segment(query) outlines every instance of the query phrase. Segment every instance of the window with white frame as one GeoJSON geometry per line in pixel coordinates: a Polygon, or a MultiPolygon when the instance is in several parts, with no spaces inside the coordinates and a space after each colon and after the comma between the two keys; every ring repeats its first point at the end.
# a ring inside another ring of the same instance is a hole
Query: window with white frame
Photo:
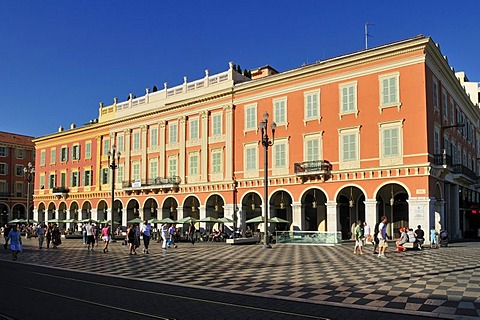
{"type": "Polygon", "coordinates": [[[222,172],[222,149],[216,149],[211,151],[211,173],[214,174],[218,174],[222,172]]]}
{"type": "Polygon", "coordinates": [[[199,119],[197,118],[189,118],[188,125],[189,123],[189,140],[195,140],[199,138],[199,119]]]}
{"type": "Polygon", "coordinates": [[[79,160],[80,158],[80,145],[77,144],[72,146],[72,160],[79,160]]]}
{"type": "Polygon", "coordinates": [[[15,172],[16,176],[23,177],[24,175],[24,166],[22,165],[15,165],[15,172]]]}
{"type": "Polygon", "coordinates": [[[320,133],[315,133],[313,134],[308,134],[304,135],[303,139],[304,141],[304,161],[316,161],[321,160],[322,156],[322,152],[321,146],[322,142],[320,133]]]}
{"type": "Polygon", "coordinates": [[[140,179],[140,163],[138,162],[134,162],[132,165],[132,177],[134,181],[140,179]]]}
{"type": "MultiPolygon", "coordinates": [[[[401,164],[403,161],[403,120],[399,121],[386,122],[379,124],[380,148],[380,165],[388,165],[401,164]]],[[[435,135],[438,142],[438,149],[440,144],[439,137],[439,132],[435,131],[435,135]]]]}
{"type": "Polygon", "coordinates": [[[56,187],[56,174],[54,173],[50,173],[49,178],[49,189],[51,189],[55,187],[56,187]]]}
{"type": "Polygon", "coordinates": [[[83,186],[91,186],[92,184],[92,170],[85,170],[83,176],[83,186]]]}
{"type": "Polygon", "coordinates": [[[61,172],[60,185],[60,187],[66,187],[67,185],[67,173],[65,172],[61,172]]]}
{"type": "Polygon", "coordinates": [[[168,170],[169,178],[172,178],[177,176],[177,156],[169,156],[168,159],[168,170]]]}
{"type": "Polygon", "coordinates": [[[447,99],[447,95],[444,88],[443,87],[442,94],[442,99],[443,117],[444,119],[448,119],[448,112],[447,99]]]}
{"type": "Polygon", "coordinates": [[[44,166],[46,163],[46,154],[45,150],[42,150],[40,153],[40,166],[44,166]]]}
{"type": "Polygon", "coordinates": [[[275,143],[272,147],[272,163],[273,161],[272,170],[272,175],[283,175],[288,174],[289,158],[289,149],[288,138],[279,138],[275,140],[275,143]]]}
{"type": "Polygon", "coordinates": [[[0,157],[6,157],[8,154],[8,148],[5,146],[0,146],[0,157]]]}
{"type": "Polygon", "coordinates": [[[132,150],[136,151],[140,150],[141,145],[140,140],[140,131],[138,130],[134,131],[133,133],[132,150]]]}
{"type": "Polygon", "coordinates": [[[244,171],[247,172],[258,171],[258,144],[256,143],[253,143],[249,144],[245,144],[244,147],[244,171]]]}
{"type": "Polygon", "coordinates": [[[249,105],[245,106],[245,127],[244,131],[253,131],[257,130],[257,106],[258,105],[254,104],[253,105],[249,105]]]}
{"type": "Polygon", "coordinates": [[[67,162],[68,160],[68,147],[62,147],[61,149],[60,158],[60,162],[67,162]]]}
{"type": "Polygon", "coordinates": [[[340,164],[339,162],[340,169],[346,169],[359,168],[360,164],[360,126],[356,127],[339,129],[339,152],[340,164]]]}
{"type": "Polygon", "coordinates": [[[123,164],[119,165],[118,166],[118,167],[116,171],[117,176],[116,177],[116,181],[119,182],[123,182],[124,176],[124,168],[123,164]]]}
{"type": "Polygon", "coordinates": [[[212,115],[212,136],[218,136],[222,135],[222,113],[216,113],[212,115]]]}
{"type": "Polygon", "coordinates": [[[340,94],[340,113],[343,114],[353,113],[357,111],[357,84],[355,81],[354,83],[350,83],[341,85],[339,86],[340,94]]]}
{"type": "Polygon", "coordinates": [[[24,159],[25,157],[25,150],[23,149],[17,149],[19,148],[15,149],[15,153],[16,159],[24,159]]]}
{"type": "Polygon", "coordinates": [[[50,152],[51,153],[50,156],[50,164],[55,164],[56,162],[56,149],[51,149],[50,152]]]}
{"type": "Polygon", "coordinates": [[[450,102],[449,115],[450,124],[454,124],[455,114],[454,102],[452,98],[450,98],[450,102]]]}
{"type": "Polygon", "coordinates": [[[434,154],[440,154],[440,134],[439,130],[435,129],[434,134],[434,154]]]}
{"type": "Polygon", "coordinates": [[[394,73],[396,74],[384,75],[379,77],[380,89],[380,103],[381,107],[398,106],[400,102],[399,93],[399,73],[394,73]]]}
{"type": "Polygon", "coordinates": [[[192,176],[197,176],[199,173],[199,156],[198,152],[194,152],[189,154],[189,175],[192,176]]]}
{"type": "Polygon", "coordinates": [[[7,175],[8,173],[8,165],[5,163],[0,163],[0,175],[7,175]]]}
{"type": "Polygon", "coordinates": [[[118,134],[116,138],[116,148],[118,152],[123,153],[124,153],[125,149],[124,144],[124,135],[122,134],[118,134]]]}
{"type": "Polygon", "coordinates": [[[149,160],[149,166],[150,180],[153,181],[158,177],[158,172],[157,174],[158,168],[158,159],[154,158],[149,160]]]}
{"type": "Polygon", "coordinates": [[[70,183],[71,187],[78,187],[79,185],[79,172],[77,171],[73,171],[71,172],[70,183]]]}
{"type": "Polygon", "coordinates": [[[104,139],[103,142],[103,156],[107,156],[109,151],[110,151],[110,140],[108,139],[104,139]]]}
{"type": "Polygon", "coordinates": [[[44,189],[45,187],[45,175],[43,172],[41,175],[40,173],[40,178],[39,183],[40,189],[44,189]]]}
{"type": "Polygon", "coordinates": [[[178,141],[178,127],[177,123],[170,123],[169,126],[169,144],[176,144],[178,141]]]}
{"type": "Polygon", "coordinates": [[[279,99],[274,99],[273,102],[273,121],[278,125],[286,125],[287,123],[287,98],[283,98],[279,99]]]}
{"type": "Polygon", "coordinates": [[[91,159],[91,151],[92,143],[90,142],[86,142],[85,145],[85,159],[91,159]]]}
{"type": "Polygon", "coordinates": [[[436,81],[434,80],[432,84],[433,103],[434,109],[439,109],[438,98],[438,86],[436,81]]]}
{"type": "Polygon", "coordinates": [[[321,91],[318,90],[310,92],[305,92],[304,95],[304,116],[305,120],[312,120],[319,119],[320,117],[320,92],[321,91]]]}
{"type": "Polygon", "coordinates": [[[150,147],[157,147],[158,145],[158,128],[156,127],[150,127],[150,147]]]}

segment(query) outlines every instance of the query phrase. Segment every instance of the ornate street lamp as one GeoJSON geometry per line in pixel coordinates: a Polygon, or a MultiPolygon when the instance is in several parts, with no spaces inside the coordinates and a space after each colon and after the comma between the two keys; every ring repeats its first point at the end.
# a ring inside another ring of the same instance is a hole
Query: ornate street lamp
{"type": "Polygon", "coordinates": [[[30,215],[29,213],[30,203],[31,187],[31,183],[33,179],[33,175],[35,170],[31,162],[29,162],[27,166],[23,168],[27,182],[27,227],[29,224],[29,219],[30,215]]]}
{"type": "Polygon", "coordinates": [[[115,224],[114,217],[114,206],[115,176],[115,171],[118,167],[118,163],[120,162],[120,158],[121,154],[120,152],[116,150],[116,145],[112,145],[112,150],[108,152],[108,159],[109,167],[112,171],[111,184],[111,229],[110,231],[111,233],[111,238],[112,242],[115,241],[114,236],[114,222],[115,224]]]}
{"type": "Polygon", "coordinates": [[[268,229],[268,207],[269,203],[268,198],[268,148],[274,145],[274,136],[276,127],[276,123],[274,122],[271,123],[272,140],[269,140],[267,129],[268,129],[268,122],[269,114],[266,112],[263,113],[263,120],[259,124],[261,131],[261,142],[264,149],[264,243],[263,248],[271,248],[271,245],[269,244],[268,229]]]}

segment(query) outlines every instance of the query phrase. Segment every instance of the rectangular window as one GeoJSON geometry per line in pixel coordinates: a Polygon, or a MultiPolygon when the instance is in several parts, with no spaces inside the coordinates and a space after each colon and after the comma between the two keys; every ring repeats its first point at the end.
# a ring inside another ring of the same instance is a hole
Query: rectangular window
{"type": "Polygon", "coordinates": [[[79,185],[79,178],[78,180],[79,175],[78,171],[74,171],[72,172],[71,173],[71,179],[70,183],[71,187],[78,187],[79,185]]]}
{"type": "Polygon", "coordinates": [[[150,175],[150,180],[153,181],[158,177],[157,171],[158,169],[158,160],[156,159],[150,159],[149,163],[150,167],[149,169],[150,175]]]}
{"type": "Polygon", "coordinates": [[[449,116],[450,124],[454,124],[454,120],[455,118],[454,116],[455,112],[454,103],[452,99],[451,98],[450,103],[449,116]]]}
{"type": "Polygon", "coordinates": [[[67,162],[68,160],[68,147],[62,147],[61,150],[60,161],[63,162],[67,162]]]}
{"type": "Polygon", "coordinates": [[[193,118],[189,120],[189,140],[195,140],[199,138],[199,122],[198,118],[193,118]]]}
{"type": "Polygon", "coordinates": [[[400,155],[399,152],[399,129],[397,128],[390,128],[388,129],[384,129],[383,132],[383,157],[396,157],[400,155]]]}
{"type": "Polygon", "coordinates": [[[103,142],[103,156],[107,156],[109,151],[110,151],[110,140],[108,139],[104,139],[103,142]]]}
{"type": "Polygon", "coordinates": [[[356,101],[356,84],[347,84],[349,85],[344,85],[340,87],[341,114],[342,113],[351,113],[356,111],[357,110],[356,101]]]}
{"type": "Polygon", "coordinates": [[[133,150],[137,151],[140,150],[141,145],[140,142],[140,132],[138,131],[134,131],[133,134],[133,144],[132,146],[133,150]]]}
{"type": "Polygon", "coordinates": [[[40,181],[39,183],[40,189],[44,189],[45,187],[45,176],[46,175],[42,174],[40,176],[40,181]]]}
{"type": "Polygon", "coordinates": [[[307,120],[318,119],[319,117],[319,108],[320,110],[319,99],[320,95],[318,91],[313,93],[306,93],[304,94],[305,114],[305,119],[307,120]]]}
{"type": "Polygon", "coordinates": [[[60,186],[62,187],[66,187],[66,172],[61,172],[61,179],[60,186]]]}
{"type": "Polygon", "coordinates": [[[286,125],[287,121],[286,117],[287,117],[287,103],[286,99],[281,99],[283,100],[278,100],[274,101],[274,106],[273,110],[274,114],[274,122],[278,125],[286,125]]]}
{"type": "Polygon", "coordinates": [[[110,182],[110,169],[108,168],[102,168],[101,183],[102,184],[109,184],[110,182]]]}
{"type": "Polygon", "coordinates": [[[221,169],[221,165],[222,161],[221,157],[222,155],[221,151],[213,151],[212,154],[212,174],[217,174],[222,172],[221,169]]]}
{"type": "Polygon", "coordinates": [[[117,174],[116,181],[121,182],[123,182],[124,176],[124,169],[123,165],[119,165],[117,169],[117,174]]]}
{"type": "Polygon", "coordinates": [[[381,94],[380,92],[381,100],[381,106],[385,106],[396,105],[399,103],[399,96],[398,83],[399,75],[388,75],[380,77],[380,84],[381,94]]]}
{"type": "Polygon", "coordinates": [[[56,162],[56,149],[51,149],[50,162],[50,164],[55,164],[56,162]]]}
{"type": "Polygon", "coordinates": [[[256,105],[252,105],[250,106],[246,106],[245,109],[245,131],[257,130],[257,115],[256,117],[257,111],[257,107],[256,105]]]}
{"type": "Polygon", "coordinates": [[[23,177],[24,175],[24,166],[22,165],[15,165],[15,172],[16,176],[23,177]]]}
{"type": "Polygon", "coordinates": [[[24,159],[25,157],[25,150],[21,149],[15,149],[16,160],[17,159],[24,159]]]}
{"type": "Polygon", "coordinates": [[[40,153],[40,166],[44,166],[46,163],[46,155],[45,150],[42,150],[40,153]]]}
{"type": "Polygon", "coordinates": [[[175,157],[169,157],[168,162],[168,172],[169,178],[173,178],[177,176],[177,158],[175,157]]]}
{"type": "Polygon", "coordinates": [[[8,165],[5,163],[0,163],[0,175],[7,175],[8,173],[8,165]]]}
{"type": "Polygon", "coordinates": [[[8,191],[8,185],[6,181],[0,181],[0,195],[5,196],[9,196],[8,191]]]}
{"type": "Polygon", "coordinates": [[[438,109],[438,86],[436,82],[434,80],[433,85],[433,105],[435,109],[438,109]]]}
{"type": "Polygon", "coordinates": [[[312,138],[314,139],[306,139],[305,142],[305,161],[313,161],[320,160],[319,149],[319,143],[318,139],[312,138]]]}
{"type": "Polygon", "coordinates": [[[140,178],[140,163],[136,162],[137,163],[133,163],[132,170],[132,174],[133,180],[139,180],[140,178]]]}
{"type": "Polygon", "coordinates": [[[342,147],[343,153],[342,151],[343,156],[342,159],[344,161],[353,161],[357,160],[357,135],[355,134],[346,134],[342,135],[342,147]]]}
{"type": "Polygon", "coordinates": [[[91,146],[92,146],[91,142],[87,142],[85,145],[85,158],[87,159],[91,159],[91,146]]]}
{"type": "Polygon", "coordinates": [[[86,170],[84,171],[83,180],[83,185],[86,186],[91,186],[92,184],[92,171],[90,170],[86,170]]]}
{"type": "Polygon", "coordinates": [[[176,144],[178,140],[178,128],[177,123],[171,123],[173,124],[169,124],[169,144],[176,144]]]}
{"type": "Polygon", "coordinates": [[[80,145],[74,145],[72,148],[72,160],[79,160],[80,158],[80,145]]]}
{"type": "Polygon", "coordinates": [[[150,147],[154,147],[158,146],[158,128],[155,127],[151,127],[150,130],[150,147]]]}
{"type": "Polygon", "coordinates": [[[22,182],[16,182],[15,185],[15,189],[16,197],[23,197],[24,195],[24,183],[22,182]]]}
{"type": "Polygon", "coordinates": [[[218,136],[222,135],[222,115],[221,113],[217,113],[212,115],[212,136],[218,136]]]}
{"type": "Polygon", "coordinates": [[[8,150],[6,146],[0,146],[0,157],[6,157],[8,154],[8,150]]]}
{"type": "Polygon", "coordinates": [[[442,92],[442,100],[443,114],[443,118],[446,119],[448,118],[447,100],[447,96],[446,92],[442,92]]]}
{"type": "Polygon", "coordinates": [[[258,170],[257,167],[257,149],[259,149],[255,146],[246,146],[245,149],[245,171],[254,171],[258,170]]]}
{"type": "Polygon", "coordinates": [[[53,189],[52,188],[56,187],[56,174],[50,174],[49,177],[49,189],[53,189]]]}
{"type": "Polygon", "coordinates": [[[440,154],[440,139],[439,135],[440,135],[438,131],[435,131],[434,134],[434,154],[440,154]]]}
{"type": "Polygon", "coordinates": [[[275,143],[273,146],[274,166],[276,168],[285,168],[286,166],[286,143],[275,143]]]}
{"type": "Polygon", "coordinates": [[[191,154],[189,157],[189,175],[194,176],[198,175],[199,169],[198,171],[199,165],[198,160],[199,158],[198,153],[194,153],[196,154],[191,154]]]}
{"type": "Polygon", "coordinates": [[[117,148],[118,152],[123,153],[124,153],[124,136],[122,133],[120,136],[120,133],[117,137],[117,148]]]}

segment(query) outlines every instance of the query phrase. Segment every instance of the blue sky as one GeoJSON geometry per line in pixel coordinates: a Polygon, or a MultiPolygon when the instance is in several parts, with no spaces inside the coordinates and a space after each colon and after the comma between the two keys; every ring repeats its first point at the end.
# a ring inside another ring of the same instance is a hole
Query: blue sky
{"type": "Polygon", "coordinates": [[[269,64],[281,72],[303,64],[364,49],[364,23],[371,23],[369,43],[370,47],[392,42],[421,34],[431,37],[440,44],[442,53],[448,56],[450,65],[466,72],[471,81],[480,81],[480,1],[473,0],[455,1],[330,1],[285,1],[281,0],[243,1],[132,1],[30,0],[20,1],[0,0],[0,130],[38,137],[56,132],[59,125],[69,128],[70,123],[81,125],[98,116],[98,103],[112,104],[114,96],[123,102],[131,91],[138,97],[145,94],[145,88],[162,87],[165,81],[174,86],[182,83],[185,75],[192,81],[203,77],[205,69],[210,69],[212,74],[227,70],[229,60],[250,69],[269,64]]]}

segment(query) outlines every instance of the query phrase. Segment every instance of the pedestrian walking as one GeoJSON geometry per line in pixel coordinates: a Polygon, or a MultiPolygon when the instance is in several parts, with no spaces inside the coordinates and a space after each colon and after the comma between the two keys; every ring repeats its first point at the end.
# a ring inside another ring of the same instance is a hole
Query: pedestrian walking
{"type": "Polygon", "coordinates": [[[146,219],[141,229],[141,233],[143,236],[143,240],[144,246],[143,253],[149,254],[149,246],[151,235],[152,230],[152,226],[150,224],[146,219]]]}
{"type": "Polygon", "coordinates": [[[377,254],[378,256],[378,252],[379,238],[378,240],[379,226],[380,222],[377,222],[374,227],[373,242],[374,247],[373,252],[373,254],[377,254]]]}
{"type": "Polygon", "coordinates": [[[95,243],[95,237],[92,223],[89,221],[85,226],[87,242],[87,251],[93,251],[95,243]]]}
{"type": "Polygon", "coordinates": [[[133,224],[131,224],[127,230],[127,240],[129,247],[129,251],[130,255],[136,255],[135,245],[136,237],[135,225],[133,224]]]}
{"type": "Polygon", "coordinates": [[[385,257],[385,253],[387,246],[388,248],[387,237],[386,229],[387,225],[387,220],[386,216],[382,216],[381,221],[378,228],[378,232],[379,246],[378,244],[379,250],[378,257],[386,258],[385,257]]]}
{"type": "Polygon", "coordinates": [[[36,231],[35,231],[37,235],[39,247],[39,249],[41,249],[43,248],[43,244],[45,237],[45,224],[42,222],[36,226],[36,231]]]}
{"type": "Polygon", "coordinates": [[[53,224],[52,233],[52,240],[53,248],[56,249],[61,243],[61,233],[59,229],[57,224],[53,224]]]}
{"type": "Polygon", "coordinates": [[[83,223],[82,228],[82,232],[83,244],[86,245],[87,243],[87,238],[86,227],[87,223],[83,223]]]}
{"type": "Polygon", "coordinates": [[[432,226],[430,232],[430,248],[434,248],[437,249],[438,247],[438,243],[437,238],[438,234],[436,230],[435,231],[435,226],[432,226]]]}
{"type": "Polygon", "coordinates": [[[363,225],[364,230],[364,234],[365,242],[364,244],[369,243],[373,243],[373,238],[371,234],[371,230],[370,225],[368,225],[366,221],[365,221],[363,225]]]}
{"type": "Polygon", "coordinates": [[[195,242],[195,238],[194,238],[196,230],[196,229],[193,222],[190,222],[188,230],[188,236],[189,240],[193,245],[195,242]]]}
{"type": "Polygon", "coordinates": [[[169,228],[167,223],[164,223],[161,227],[161,232],[162,242],[162,247],[163,249],[167,249],[167,241],[169,237],[168,228],[169,230],[169,228]]]}
{"type": "Polygon", "coordinates": [[[358,219],[355,229],[355,246],[353,252],[354,256],[357,252],[357,248],[361,256],[362,254],[363,256],[363,245],[364,233],[364,229],[361,221],[359,220],[358,219]]]}
{"type": "Polygon", "coordinates": [[[7,223],[6,223],[4,227],[4,238],[5,242],[4,246],[5,250],[7,250],[9,239],[8,237],[10,230],[11,232],[12,226],[7,223]]]}
{"type": "Polygon", "coordinates": [[[13,225],[8,235],[8,240],[10,240],[10,248],[12,252],[12,260],[17,260],[18,251],[19,252],[23,251],[22,250],[22,243],[20,233],[20,231],[18,230],[16,225],[13,225]]]}
{"type": "Polygon", "coordinates": [[[51,248],[50,247],[50,244],[52,240],[52,235],[53,227],[51,223],[48,223],[46,231],[46,241],[47,249],[51,248]]]}
{"type": "Polygon", "coordinates": [[[170,242],[170,246],[174,246],[172,247],[177,248],[177,246],[175,242],[175,236],[177,231],[176,228],[175,224],[171,224],[170,228],[168,230],[169,238],[170,242]]]}
{"type": "Polygon", "coordinates": [[[108,247],[110,239],[110,227],[108,223],[102,228],[101,234],[102,232],[102,240],[104,241],[104,245],[103,252],[104,253],[108,252],[108,247]]]}

